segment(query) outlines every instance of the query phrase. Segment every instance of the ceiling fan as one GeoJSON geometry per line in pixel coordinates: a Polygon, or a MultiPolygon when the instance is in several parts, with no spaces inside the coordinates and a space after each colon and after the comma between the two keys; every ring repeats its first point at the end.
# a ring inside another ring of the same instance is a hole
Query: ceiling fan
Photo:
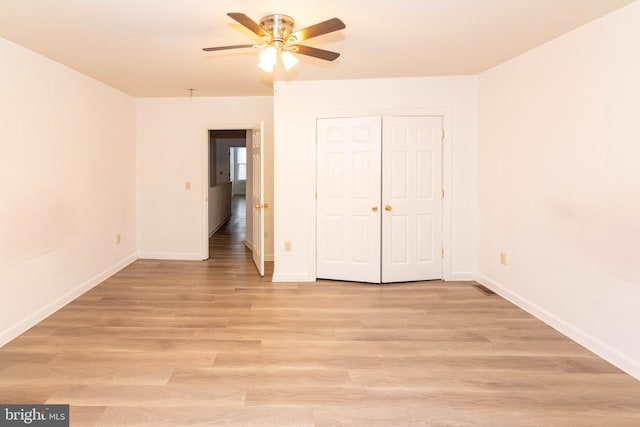
{"type": "Polygon", "coordinates": [[[339,18],[333,18],[294,32],[294,19],[289,16],[281,14],[273,14],[261,18],[258,24],[246,15],[242,13],[227,13],[227,15],[251,31],[262,39],[262,44],[247,44],[202,48],[206,52],[222,50],[246,48],[265,48],[260,55],[259,68],[265,71],[272,72],[279,54],[287,71],[299,61],[292,53],[296,53],[314,57],[328,61],[332,61],[339,57],[339,53],[326,50],[297,44],[302,41],[346,28],[345,24],[339,18]]]}

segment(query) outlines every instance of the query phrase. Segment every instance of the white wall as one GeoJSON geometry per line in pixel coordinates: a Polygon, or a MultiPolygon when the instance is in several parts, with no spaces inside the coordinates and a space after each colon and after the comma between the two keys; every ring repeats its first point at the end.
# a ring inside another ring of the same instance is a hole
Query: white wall
{"type": "Polygon", "coordinates": [[[135,100],[130,97],[63,66],[0,38],[0,202],[0,345],[5,343],[132,261],[136,252],[135,193],[135,100]],[[116,234],[121,234],[121,244],[116,244],[116,234]]]}
{"type": "Polygon", "coordinates": [[[232,168],[231,172],[233,185],[233,190],[232,192],[234,196],[239,195],[246,196],[246,166],[247,162],[246,155],[247,151],[246,146],[240,147],[235,147],[231,149],[232,159],[232,168]],[[240,179],[241,170],[240,166],[244,167],[244,172],[243,179],[240,179]]]}
{"type": "MultiPolygon", "coordinates": [[[[231,182],[231,170],[230,165],[231,155],[230,146],[222,143],[216,143],[216,160],[215,171],[216,181],[216,185],[224,183],[231,182]]],[[[212,164],[211,167],[214,167],[212,164]]]]}
{"type": "Polygon", "coordinates": [[[232,213],[232,183],[224,183],[213,187],[209,187],[208,194],[209,207],[208,230],[209,237],[211,237],[230,217],[232,213]]]}
{"type": "MultiPolygon", "coordinates": [[[[205,226],[207,214],[205,202],[209,181],[207,174],[208,154],[208,129],[244,129],[258,127],[261,121],[265,121],[266,167],[266,198],[271,201],[273,192],[273,97],[222,97],[217,98],[150,98],[137,100],[137,137],[138,241],[139,255],[144,258],[202,259],[204,252],[208,250],[208,230],[205,226]],[[185,181],[191,181],[191,190],[185,190],[185,181]]],[[[273,215],[268,209],[266,219],[265,252],[267,256],[273,256],[273,215]]]]}
{"type": "Polygon", "coordinates": [[[246,140],[243,138],[217,138],[215,143],[216,149],[216,183],[219,184],[227,182],[231,182],[231,170],[230,165],[231,147],[246,147],[246,140]]]}
{"type": "Polygon", "coordinates": [[[400,114],[443,115],[446,133],[445,144],[445,186],[448,196],[445,202],[445,277],[452,279],[470,279],[475,277],[477,253],[477,202],[476,198],[477,144],[477,76],[460,77],[438,77],[360,80],[276,82],[274,90],[274,122],[275,132],[274,177],[275,187],[274,208],[275,212],[274,233],[275,268],[274,280],[285,281],[315,280],[315,226],[316,152],[315,131],[317,118],[400,114]],[[292,252],[284,252],[284,241],[292,242],[292,252]]]}
{"type": "Polygon", "coordinates": [[[637,121],[640,108],[640,47],[638,36],[640,1],[631,5],[482,74],[480,78],[479,197],[479,263],[480,281],[640,379],[640,258],[639,254],[640,230],[640,128],[637,121]],[[498,263],[501,250],[508,253],[507,267],[498,263]]]}

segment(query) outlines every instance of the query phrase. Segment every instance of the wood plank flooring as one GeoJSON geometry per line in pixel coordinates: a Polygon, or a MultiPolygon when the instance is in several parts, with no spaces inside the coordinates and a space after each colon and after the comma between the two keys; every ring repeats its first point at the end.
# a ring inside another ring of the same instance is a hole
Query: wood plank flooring
{"type": "Polygon", "coordinates": [[[211,259],[205,262],[139,260],[0,349],[0,403],[70,403],[72,426],[196,426],[237,425],[272,426],[421,426],[640,426],[640,383],[498,296],[487,296],[470,283],[437,281],[383,286],[322,281],[317,283],[272,283],[257,274],[242,239],[243,214],[236,215],[211,240],[211,259]]]}

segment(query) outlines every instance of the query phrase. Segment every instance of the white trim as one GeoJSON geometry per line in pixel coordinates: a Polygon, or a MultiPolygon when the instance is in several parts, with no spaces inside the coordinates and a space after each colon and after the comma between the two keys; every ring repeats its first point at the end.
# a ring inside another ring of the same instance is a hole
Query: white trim
{"type": "MultiPolygon", "coordinates": [[[[266,262],[274,262],[274,258],[275,259],[273,252],[272,254],[268,254],[266,252],[264,257],[266,262]]],[[[253,252],[253,248],[252,243],[246,240],[244,240],[244,245],[252,252],[253,252]]]]}
{"type": "Polygon", "coordinates": [[[202,154],[203,186],[203,201],[202,234],[203,238],[202,247],[202,253],[198,255],[197,259],[201,260],[209,258],[209,240],[204,236],[209,236],[209,226],[208,222],[209,208],[208,196],[210,175],[209,164],[210,157],[209,148],[209,130],[233,129],[236,130],[260,129],[260,121],[256,122],[241,122],[223,121],[219,122],[213,121],[208,121],[205,119],[202,126],[204,137],[203,139],[202,154]]]}
{"type": "Polygon", "coordinates": [[[476,274],[476,280],[480,283],[514,304],[563,334],[637,379],[640,380],[640,362],[635,361],[568,322],[556,316],[534,303],[516,294],[497,282],[481,274],[476,274]]]}
{"type": "Polygon", "coordinates": [[[204,259],[208,259],[208,253],[207,258],[203,258],[201,253],[181,253],[159,252],[138,252],[138,258],[141,259],[170,260],[186,260],[201,261],[204,259]]]}
{"type": "Polygon", "coordinates": [[[225,217],[209,234],[209,238],[210,238],[223,226],[228,222],[231,217],[231,215],[229,215],[225,217]]]}
{"type": "Polygon", "coordinates": [[[272,277],[272,282],[315,282],[316,278],[306,274],[278,274],[274,273],[272,277]]]}
{"type": "Polygon", "coordinates": [[[135,254],[131,254],[113,266],[86,281],[57,299],[46,305],[22,320],[6,329],[0,333],[0,347],[17,337],[49,316],[77,298],[115,274],[138,259],[135,254]]]}
{"type": "Polygon", "coordinates": [[[444,137],[442,149],[442,185],[445,195],[442,206],[442,246],[444,250],[444,255],[442,261],[442,280],[460,280],[453,278],[452,263],[453,244],[452,233],[452,222],[453,211],[452,207],[453,193],[452,189],[453,175],[453,137],[452,115],[451,111],[447,109],[443,109],[438,115],[442,117],[442,126],[444,133],[444,137]]]}
{"type": "Polygon", "coordinates": [[[202,194],[203,206],[202,211],[203,215],[201,223],[202,224],[201,235],[203,237],[201,245],[201,250],[200,259],[209,259],[209,239],[213,233],[209,234],[209,201],[210,175],[210,145],[209,130],[205,125],[205,142],[202,147],[202,167],[204,178],[202,194]],[[208,235],[209,238],[203,238],[208,235]]]}
{"type": "Polygon", "coordinates": [[[452,272],[446,280],[447,281],[475,281],[478,275],[474,272],[452,272]]]}

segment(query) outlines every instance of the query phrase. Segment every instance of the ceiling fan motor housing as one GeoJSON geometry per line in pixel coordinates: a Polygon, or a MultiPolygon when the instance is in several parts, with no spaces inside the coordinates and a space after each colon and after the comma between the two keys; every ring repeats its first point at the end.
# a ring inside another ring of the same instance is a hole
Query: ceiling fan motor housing
{"type": "Polygon", "coordinates": [[[326,34],[346,28],[345,24],[338,18],[332,18],[294,32],[294,19],[288,15],[280,14],[273,14],[265,16],[257,23],[243,13],[235,12],[229,12],[228,16],[263,40],[263,43],[258,45],[254,44],[233,45],[202,48],[207,52],[223,50],[255,47],[256,48],[272,48],[267,50],[272,50],[283,54],[288,53],[287,57],[292,57],[291,53],[297,53],[329,61],[333,61],[339,57],[339,53],[313,47],[297,44],[301,41],[326,34]]]}
{"type": "Polygon", "coordinates": [[[276,48],[281,49],[283,48],[283,44],[287,42],[288,37],[293,33],[294,23],[295,23],[294,19],[289,16],[280,14],[274,14],[263,17],[260,21],[259,24],[266,32],[272,36],[272,40],[276,48]]]}

